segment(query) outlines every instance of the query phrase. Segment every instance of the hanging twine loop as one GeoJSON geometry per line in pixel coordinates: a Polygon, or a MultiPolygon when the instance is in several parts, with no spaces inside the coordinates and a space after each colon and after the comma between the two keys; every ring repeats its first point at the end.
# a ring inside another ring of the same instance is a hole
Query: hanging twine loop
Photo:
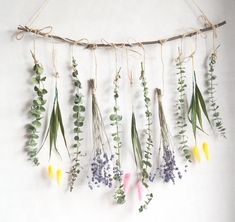
{"type": "Polygon", "coordinates": [[[216,25],[211,22],[208,17],[205,13],[199,6],[196,2],[197,1],[193,0],[193,2],[196,7],[200,12],[201,14],[198,18],[198,19],[206,28],[211,27],[213,32],[213,48],[214,52],[216,50],[215,47],[215,39],[216,39],[218,35],[217,34],[216,25]]]}
{"type": "Polygon", "coordinates": [[[165,77],[164,79],[165,71],[165,65],[163,57],[163,45],[169,40],[167,39],[162,39],[164,40],[159,40],[161,46],[160,49],[160,55],[162,67],[162,91],[164,95],[165,87],[165,77]]]}
{"type": "Polygon", "coordinates": [[[42,28],[38,29],[29,28],[28,26],[21,26],[20,24],[19,28],[23,29],[22,30],[17,32],[16,35],[16,39],[19,40],[23,39],[25,35],[25,32],[30,32],[35,34],[36,35],[40,34],[40,35],[44,37],[48,37],[51,32],[52,32],[53,28],[52,26],[46,26],[42,28]]]}
{"type": "Polygon", "coordinates": [[[125,45],[126,60],[126,63],[127,73],[130,85],[133,86],[133,75],[131,70],[130,72],[129,65],[129,56],[128,49],[125,45]]]}
{"type": "Polygon", "coordinates": [[[56,57],[57,59],[56,55],[57,57],[56,51],[54,46],[54,42],[53,44],[52,57],[53,66],[54,70],[53,76],[57,79],[56,80],[59,78],[59,74],[57,68],[57,62],[56,57]]]}
{"type": "Polygon", "coordinates": [[[98,71],[97,58],[96,53],[97,45],[95,44],[93,44],[91,49],[92,51],[94,61],[95,69],[95,79],[93,83],[94,86],[93,87],[94,92],[96,91],[97,87],[98,73],[98,71]]]}

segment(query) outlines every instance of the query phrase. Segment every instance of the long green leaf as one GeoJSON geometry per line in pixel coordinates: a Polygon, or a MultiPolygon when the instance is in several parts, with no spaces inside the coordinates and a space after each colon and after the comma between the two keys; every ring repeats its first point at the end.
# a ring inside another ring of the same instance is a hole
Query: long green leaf
{"type": "Polygon", "coordinates": [[[141,145],[139,139],[138,133],[136,127],[136,122],[134,113],[132,113],[132,120],[131,131],[132,143],[134,155],[137,168],[138,168],[142,169],[142,152],[141,145]]]}
{"type": "Polygon", "coordinates": [[[211,125],[211,124],[207,111],[205,103],[202,95],[196,83],[196,92],[198,96],[200,103],[201,106],[204,114],[206,117],[210,125],[211,125]]]}
{"type": "MultiPolygon", "coordinates": [[[[197,125],[196,128],[201,131],[207,135],[208,135],[204,130],[197,125]]],[[[192,122],[190,118],[188,118],[189,121],[192,125],[192,122]]]]}
{"type": "Polygon", "coordinates": [[[54,148],[56,152],[60,157],[62,160],[62,158],[58,150],[57,145],[57,138],[58,134],[59,122],[57,112],[54,107],[54,114],[53,123],[51,129],[53,133],[52,132],[53,138],[53,142],[54,148]]]}
{"type": "Polygon", "coordinates": [[[191,113],[191,117],[193,132],[195,140],[196,140],[196,129],[197,123],[196,119],[197,121],[196,116],[196,103],[195,96],[193,93],[192,100],[192,104],[191,113]]]}
{"type": "Polygon", "coordinates": [[[49,156],[49,160],[51,157],[52,149],[54,141],[54,132],[53,127],[54,129],[54,125],[55,119],[54,121],[55,116],[54,113],[55,113],[54,109],[54,105],[53,107],[50,120],[50,138],[49,136],[50,141],[49,156]]]}
{"type": "Polygon", "coordinates": [[[60,127],[61,132],[63,137],[66,148],[69,156],[70,158],[70,154],[68,149],[67,142],[66,140],[64,127],[62,117],[60,108],[59,103],[57,100],[57,109],[56,111],[60,127]]]}
{"type": "Polygon", "coordinates": [[[195,95],[196,101],[196,110],[198,121],[200,125],[200,126],[203,130],[202,122],[201,109],[199,103],[197,94],[195,95]]]}

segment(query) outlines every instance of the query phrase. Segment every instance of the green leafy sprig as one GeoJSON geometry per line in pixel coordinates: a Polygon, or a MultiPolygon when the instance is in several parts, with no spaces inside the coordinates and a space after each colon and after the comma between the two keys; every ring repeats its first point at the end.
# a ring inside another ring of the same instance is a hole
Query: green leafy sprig
{"type": "Polygon", "coordinates": [[[114,147],[116,159],[115,158],[114,177],[114,181],[116,181],[118,185],[114,195],[114,200],[115,198],[116,203],[121,204],[125,203],[125,197],[124,186],[122,182],[122,174],[123,174],[121,166],[121,161],[120,152],[122,145],[122,144],[119,127],[120,125],[120,121],[122,120],[122,116],[119,113],[120,109],[118,104],[119,92],[119,81],[121,77],[120,74],[121,68],[118,68],[120,69],[116,71],[115,77],[113,82],[114,86],[114,92],[113,90],[114,95],[114,99],[115,103],[113,108],[113,112],[110,116],[111,126],[115,127],[115,131],[116,132],[112,133],[113,140],[115,144],[114,147]]]}
{"type": "Polygon", "coordinates": [[[144,149],[144,153],[142,163],[143,167],[142,168],[142,182],[145,187],[148,187],[147,182],[149,179],[149,174],[148,172],[150,168],[151,170],[152,165],[150,161],[151,161],[152,155],[152,150],[153,144],[151,127],[152,123],[152,114],[150,110],[150,105],[151,101],[148,95],[149,93],[145,76],[144,64],[141,61],[141,73],[140,78],[143,89],[144,94],[145,110],[145,115],[147,120],[146,136],[147,134],[146,141],[146,148],[144,149]]]}
{"type": "MultiPolygon", "coordinates": [[[[137,174],[139,182],[140,181],[142,181],[143,163],[143,155],[141,146],[140,142],[136,125],[136,121],[134,113],[132,113],[131,130],[132,145],[133,149],[134,157],[137,169],[138,174],[137,174]]],[[[145,209],[146,209],[148,205],[151,201],[153,197],[153,194],[148,191],[148,192],[146,195],[146,199],[144,202],[144,204],[139,207],[139,212],[141,212],[145,209]]],[[[148,184],[147,186],[146,182],[144,186],[148,189],[148,184]]]]}
{"type": "Polygon", "coordinates": [[[179,149],[183,154],[184,157],[186,161],[191,161],[191,154],[188,143],[188,138],[186,134],[187,122],[187,105],[186,90],[187,86],[186,81],[185,70],[184,61],[182,57],[182,54],[179,49],[179,53],[177,58],[176,59],[176,65],[178,80],[177,78],[177,83],[178,99],[176,104],[177,110],[177,114],[176,112],[177,118],[178,135],[179,141],[179,145],[180,143],[179,149]]]}
{"type": "Polygon", "coordinates": [[[47,90],[45,88],[43,83],[46,79],[46,78],[43,74],[44,70],[42,65],[37,61],[35,56],[31,50],[31,54],[34,60],[34,64],[33,68],[34,74],[32,80],[32,81],[34,85],[34,90],[36,94],[36,96],[31,107],[31,108],[30,112],[33,118],[32,122],[31,123],[28,128],[28,133],[29,139],[26,146],[26,150],[29,158],[35,165],[39,165],[39,162],[37,156],[38,151],[37,147],[38,145],[39,133],[38,131],[41,126],[41,120],[43,117],[43,113],[45,112],[45,108],[44,108],[46,101],[44,98],[44,95],[47,94],[47,90]]]}
{"type": "Polygon", "coordinates": [[[189,106],[188,114],[189,120],[192,126],[194,138],[196,143],[196,133],[197,129],[198,129],[205,133],[204,129],[203,131],[202,115],[203,113],[209,123],[210,124],[211,124],[210,121],[205,103],[201,92],[197,84],[195,71],[194,70],[193,79],[193,90],[190,107],[189,106]],[[199,122],[199,126],[198,124],[199,122]]]}
{"type": "Polygon", "coordinates": [[[59,128],[63,137],[64,143],[68,153],[68,154],[70,158],[70,155],[67,144],[66,140],[64,127],[62,118],[61,111],[59,103],[58,94],[57,83],[58,73],[56,73],[56,77],[55,92],[52,110],[50,117],[50,120],[49,125],[46,130],[44,134],[45,135],[44,138],[43,142],[38,152],[42,149],[49,135],[49,141],[50,145],[49,150],[49,158],[50,160],[52,151],[53,147],[54,149],[58,155],[62,158],[57,148],[57,140],[58,132],[59,128]]]}
{"type": "Polygon", "coordinates": [[[215,98],[216,90],[216,85],[215,81],[217,77],[215,73],[215,67],[217,60],[217,49],[215,49],[211,54],[209,60],[208,80],[208,88],[209,98],[210,112],[212,115],[211,121],[213,126],[216,131],[221,137],[226,138],[226,134],[225,130],[221,116],[219,112],[219,107],[215,98]]]}
{"type": "Polygon", "coordinates": [[[72,168],[70,172],[70,179],[69,184],[70,188],[70,192],[73,190],[75,181],[76,181],[81,169],[80,168],[80,160],[81,152],[80,150],[81,142],[83,139],[81,136],[82,130],[82,126],[83,128],[85,118],[84,114],[85,110],[85,107],[83,103],[83,96],[81,92],[82,86],[80,81],[78,77],[78,73],[76,60],[72,57],[72,74],[75,90],[73,110],[74,126],[74,130],[73,130],[75,135],[74,138],[73,151],[72,156],[73,154],[72,161],[72,168]]]}

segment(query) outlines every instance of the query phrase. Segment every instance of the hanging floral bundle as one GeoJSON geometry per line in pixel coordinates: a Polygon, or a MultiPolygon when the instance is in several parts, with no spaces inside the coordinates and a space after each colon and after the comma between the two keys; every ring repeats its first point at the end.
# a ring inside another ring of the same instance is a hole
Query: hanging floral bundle
{"type": "Polygon", "coordinates": [[[81,149],[80,151],[81,141],[83,140],[81,136],[85,118],[84,114],[85,110],[85,106],[83,104],[83,96],[81,93],[82,86],[78,76],[77,64],[75,59],[73,57],[72,60],[72,75],[75,89],[74,102],[73,108],[74,128],[73,130],[75,135],[74,140],[72,158],[72,168],[69,173],[70,173],[70,179],[69,183],[70,191],[72,191],[74,187],[74,184],[80,172],[80,167],[81,169],[80,163],[81,149]]]}
{"type": "Polygon", "coordinates": [[[218,105],[215,97],[216,89],[216,85],[215,81],[217,77],[215,73],[215,67],[217,60],[217,52],[218,46],[211,54],[209,60],[208,80],[208,88],[209,98],[210,112],[208,112],[212,114],[211,122],[217,134],[219,134],[221,137],[226,138],[226,134],[222,119],[219,112],[219,105],[218,105]]]}
{"type": "Polygon", "coordinates": [[[170,134],[166,120],[162,103],[162,97],[161,90],[156,88],[156,92],[158,100],[158,111],[160,127],[160,140],[159,155],[159,159],[158,161],[159,165],[159,169],[158,167],[160,177],[162,178],[164,182],[168,182],[171,181],[175,184],[176,172],[180,179],[182,178],[181,171],[180,173],[179,169],[176,164],[175,153],[173,149],[172,143],[171,141],[170,134]]]}
{"type": "Polygon", "coordinates": [[[146,111],[145,110],[145,115],[147,122],[146,127],[147,125],[146,132],[146,147],[143,151],[139,140],[138,132],[136,126],[136,121],[134,113],[132,113],[132,118],[131,133],[133,150],[137,171],[137,177],[138,179],[136,187],[138,192],[139,200],[143,200],[142,199],[143,185],[147,191],[146,198],[143,203],[139,208],[139,212],[141,212],[145,209],[146,209],[148,205],[151,201],[153,197],[153,194],[148,190],[149,172],[152,166],[151,162],[152,154],[153,141],[152,140],[152,133],[151,129],[152,121],[152,114],[150,111],[150,99],[148,95],[148,89],[146,80],[145,76],[144,65],[141,61],[141,74],[140,76],[141,84],[143,88],[144,96],[145,107],[146,111]]]}
{"type": "Polygon", "coordinates": [[[35,165],[39,165],[39,161],[37,157],[38,152],[37,148],[39,144],[38,140],[39,138],[39,134],[38,130],[40,129],[41,125],[41,119],[43,118],[43,114],[45,111],[45,107],[46,101],[44,98],[45,94],[47,94],[47,90],[45,89],[44,84],[43,84],[46,79],[46,77],[42,75],[44,71],[43,67],[37,60],[34,53],[31,50],[31,54],[34,60],[34,64],[33,68],[34,74],[32,80],[32,81],[34,85],[34,90],[36,94],[36,98],[33,101],[30,112],[33,119],[32,123],[28,126],[28,137],[29,137],[26,148],[27,153],[29,158],[35,165]]]}
{"type": "Polygon", "coordinates": [[[53,147],[54,149],[54,151],[60,156],[61,160],[62,158],[57,147],[57,141],[58,133],[59,129],[60,129],[64,142],[66,148],[68,153],[69,158],[70,157],[70,153],[69,152],[65,135],[65,132],[62,117],[61,111],[59,103],[58,92],[57,83],[58,73],[55,73],[56,82],[55,87],[55,91],[53,103],[52,110],[50,117],[49,125],[45,131],[44,133],[44,137],[43,142],[38,152],[42,149],[49,135],[49,145],[50,143],[49,150],[49,160],[51,157],[53,147]]]}
{"type": "MultiPolygon", "coordinates": [[[[203,130],[202,115],[203,113],[210,125],[211,125],[207,110],[204,99],[200,90],[197,83],[196,78],[196,74],[194,70],[193,79],[193,84],[191,101],[190,106],[188,112],[189,118],[190,124],[191,122],[194,137],[195,141],[195,145],[193,149],[194,158],[198,161],[200,161],[200,155],[199,150],[197,144],[197,130],[199,130],[205,133],[207,133],[203,130]]],[[[205,152],[205,148],[204,151],[208,156],[208,148],[205,152]]]]}
{"type": "Polygon", "coordinates": [[[116,189],[114,197],[115,201],[119,204],[121,204],[125,203],[125,198],[124,185],[122,182],[122,178],[123,172],[121,166],[121,153],[120,153],[122,145],[122,144],[119,126],[120,128],[120,121],[122,120],[122,116],[119,113],[120,109],[118,104],[119,92],[119,81],[121,77],[120,74],[121,68],[118,68],[120,69],[116,71],[115,77],[113,82],[114,86],[114,92],[113,90],[114,95],[114,99],[115,103],[113,109],[113,113],[110,115],[111,125],[112,126],[114,127],[115,131],[112,135],[114,143],[115,143],[114,147],[115,153],[115,165],[113,168],[114,177],[113,178],[115,182],[116,180],[117,185],[117,189],[116,189]]]}
{"type": "Polygon", "coordinates": [[[186,161],[191,161],[191,152],[189,148],[188,142],[188,138],[186,134],[187,128],[187,105],[186,90],[187,86],[186,81],[184,61],[182,54],[182,53],[179,49],[179,53],[177,58],[176,59],[176,66],[178,79],[177,80],[177,85],[178,97],[176,105],[177,111],[176,113],[177,117],[177,125],[178,131],[179,145],[180,143],[179,149],[183,154],[184,157],[186,161]]]}
{"type": "Polygon", "coordinates": [[[91,166],[91,179],[89,182],[89,186],[92,190],[94,186],[99,187],[100,187],[101,184],[111,188],[113,183],[112,168],[114,156],[111,152],[111,148],[109,142],[100,110],[97,101],[95,91],[95,83],[94,79],[90,79],[92,80],[89,80],[89,85],[92,95],[92,123],[93,145],[93,154],[91,166]]]}

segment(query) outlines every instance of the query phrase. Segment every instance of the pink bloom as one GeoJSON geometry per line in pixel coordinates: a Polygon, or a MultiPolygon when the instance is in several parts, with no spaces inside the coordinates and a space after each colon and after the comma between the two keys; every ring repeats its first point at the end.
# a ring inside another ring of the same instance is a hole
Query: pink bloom
{"type": "Polygon", "coordinates": [[[138,194],[138,198],[140,202],[142,199],[143,190],[143,186],[142,183],[139,179],[136,185],[138,194]]]}
{"type": "Polygon", "coordinates": [[[123,180],[124,188],[124,192],[127,193],[128,192],[128,188],[129,182],[131,175],[130,173],[126,173],[124,176],[123,180]]]}

